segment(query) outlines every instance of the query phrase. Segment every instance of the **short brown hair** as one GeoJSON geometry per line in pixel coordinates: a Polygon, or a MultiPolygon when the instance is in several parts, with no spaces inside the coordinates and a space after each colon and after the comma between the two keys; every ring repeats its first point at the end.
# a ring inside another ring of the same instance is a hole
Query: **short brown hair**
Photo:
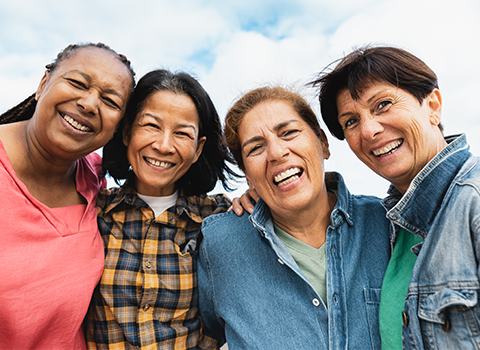
{"type": "Polygon", "coordinates": [[[269,86],[255,89],[245,94],[231,107],[226,116],[224,131],[226,142],[236,162],[240,169],[244,170],[244,165],[241,150],[241,146],[238,133],[238,128],[243,119],[246,114],[259,104],[266,101],[283,101],[289,103],[303,120],[307,123],[318,137],[322,140],[323,134],[318,119],[310,106],[304,98],[299,94],[283,87],[267,87],[269,86]]]}
{"type": "MultiPolygon", "coordinates": [[[[364,47],[355,50],[340,60],[334,69],[330,72],[322,71],[317,79],[310,83],[313,87],[320,86],[319,99],[322,117],[330,132],[341,141],[345,138],[343,130],[338,121],[337,97],[341,90],[347,88],[353,99],[357,100],[364,89],[375,83],[386,82],[410,93],[421,103],[427,95],[431,93],[434,89],[438,89],[437,75],[420,59],[407,51],[395,47],[382,46],[378,47],[364,47]]],[[[440,123],[439,127],[443,132],[443,127],[440,123]]],[[[326,69],[337,61],[331,63],[326,69]]]]}

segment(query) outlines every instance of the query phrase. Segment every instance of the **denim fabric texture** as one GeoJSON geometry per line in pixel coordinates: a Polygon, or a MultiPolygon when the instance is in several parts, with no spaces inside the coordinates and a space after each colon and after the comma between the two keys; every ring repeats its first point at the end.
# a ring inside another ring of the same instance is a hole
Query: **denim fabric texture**
{"type": "MultiPolygon", "coordinates": [[[[446,137],[448,145],[431,160],[414,179],[403,197],[393,186],[390,190],[391,196],[382,201],[388,212],[388,216],[393,223],[423,238],[424,242],[411,248],[418,255],[406,296],[404,322],[402,334],[403,349],[480,349],[479,271],[480,245],[480,167],[477,158],[470,153],[465,134],[446,137]]],[[[391,238],[392,246],[396,238],[394,233],[391,238]]]]}
{"type": "Polygon", "coordinates": [[[241,349],[303,349],[381,349],[378,320],[381,285],[389,258],[388,221],[378,198],[371,196],[356,196],[349,193],[340,174],[332,173],[335,181],[326,185],[337,192],[337,203],[331,215],[332,225],[328,228],[326,240],[328,310],[310,283],[302,273],[287,249],[274,232],[273,222],[268,206],[260,199],[252,215],[244,214],[241,218],[230,212],[211,216],[205,219],[202,225],[203,237],[199,254],[198,275],[200,310],[207,332],[217,338],[220,345],[227,341],[230,350],[241,349]]]}

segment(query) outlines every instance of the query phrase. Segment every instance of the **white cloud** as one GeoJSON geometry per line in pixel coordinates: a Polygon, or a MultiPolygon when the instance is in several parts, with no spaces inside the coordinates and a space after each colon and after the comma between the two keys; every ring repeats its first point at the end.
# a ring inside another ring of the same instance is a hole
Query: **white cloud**
{"type": "MultiPolygon", "coordinates": [[[[195,74],[210,93],[218,108],[220,115],[224,116],[232,102],[240,93],[263,84],[274,83],[302,85],[332,61],[351,51],[352,47],[372,43],[382,43],[403,47],[417,55],[437,72],[444,99],[444,122],[447,132],[467,131],[474,153],[480,154],[480,119],[477,110],[477,93],[480,89],[480,46],[477,41],[480,36],[480,3],[476,0],[460,0],[455,2],[440,0],[350,0],[338,1],[316,0],[280,0],[231,2],[221,1],[189,1],[145,0],[134,3],[124,0],[87,0],[82,2],[45,0],[41,2],[31,1],[4,2],[0,4],[0,110],[6,110],[34,91],[43,73],[45,64],[50,62],[62,48],[70,43],[86,41],[103,41],[130,58],[139,76],[154,68],[165,67],[174,70],[183,69],[195,74]]],[[[352,192],[383,194],[387,183],[382,181],[355,158],[344,142],[340,142],[329,136],[333,156],[326,163],[327,168],[338,170],[346,177],[352,192]]],[[[309,99],[314,91],[306,89],[309,99]]]]}

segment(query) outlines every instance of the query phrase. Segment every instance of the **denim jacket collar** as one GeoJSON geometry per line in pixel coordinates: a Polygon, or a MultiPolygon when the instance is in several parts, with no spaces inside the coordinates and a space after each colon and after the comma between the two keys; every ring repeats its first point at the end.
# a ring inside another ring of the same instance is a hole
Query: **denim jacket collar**
{"type": "Polygon", "coordinates": [[[445,148],[440,151],[420,172],[413,180],[406,192],[403,196],[392,184],[389,190],[389,196],[382,201],[382,205],[388,210],[387,217],[397,225],[425,239],[428,231],[439,210],[443,198],[449,189],[453,180],[464,163],[469,156],[469,147],[467,143],[465,134],[449,136],[445,138],[448,144],[445,148]]]}

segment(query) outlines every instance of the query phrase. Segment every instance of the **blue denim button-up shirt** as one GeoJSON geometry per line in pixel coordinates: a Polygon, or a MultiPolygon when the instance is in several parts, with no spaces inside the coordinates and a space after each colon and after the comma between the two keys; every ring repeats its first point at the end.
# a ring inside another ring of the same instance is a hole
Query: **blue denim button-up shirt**
{"type": "Polygon", "coordinates": [[[381,349],[378,321],[380,291],[389,256],[388,221],[378,198],[370,196],[356,196],[349,193],[340,174],[332,173],[336,180],[326,186],[337,191],[337,203],[331,215],[331,224],[326,235],[327,283],[328,310],[311,284],[303,274],[285,246],[275,234],[270,210],[262,200],[258,202],[252,215],[245,214],[239,218],[232,212],[210,216],[204,220],[202,230],[204,235],[199,254],[198,275],[200,311],[208,332],[217,338],[221,344],[227,340],[230,350],[241,349],[283,350],[288,349],[381,349]]]}
{"type": "MultiPolygon", "coordinates": [[[[470,153],[465,134],[445,138],[449,144],[427,164],[415,178],[403,197],[392,187],[391,197],[384,199],[384,204],[388,211],[388,217],[396,224],[426,240],[412,249],[418,256],[412,275],[405,303],[405,314],[402,335],[404,349],[480,349],[480,310],[478,304],[480,287],[479,276],[480,241],[480,166],[477,158],[470,153]]],[[[391,243],[395,241],[395,235],[391,235],[391,243]]]]}

